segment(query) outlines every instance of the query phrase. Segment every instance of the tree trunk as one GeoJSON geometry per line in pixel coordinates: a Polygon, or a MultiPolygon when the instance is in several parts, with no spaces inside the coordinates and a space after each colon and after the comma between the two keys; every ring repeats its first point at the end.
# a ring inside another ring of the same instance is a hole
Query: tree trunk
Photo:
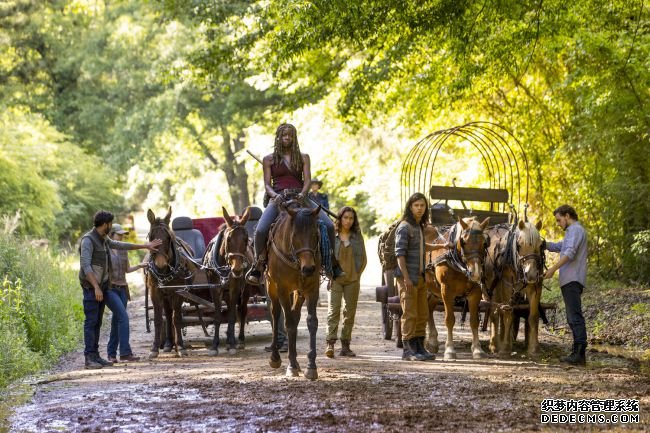
{"type": "Polygon", "coordinates": [[[244,162],[237,162],[235,155],[243,149],[243,144],[244,134],[240,131],[236,137],[232,140],[229,132],[226,127],[222,124],[221,129],[223,141],[222,148],[225,156],[225,160],[221,167],[225,174],[229,187],[229,191],[234,208],[233,212],[241,215],[245,209],[250,205],[250,201],[248,187],[248,176],[246,171],[244,162]]]}

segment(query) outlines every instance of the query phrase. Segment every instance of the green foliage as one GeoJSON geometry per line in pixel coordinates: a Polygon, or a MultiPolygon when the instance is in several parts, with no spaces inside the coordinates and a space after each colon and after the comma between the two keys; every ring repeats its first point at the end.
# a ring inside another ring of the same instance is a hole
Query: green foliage
{"type": "Polygon", "coordinates": [[[20,212],[19,233],[54,239],[61,237],[69,239],[91,226],[93,213],[102,208],[120,211],[122,199],[113,191],[116,174],[102,164],[97,157],[91,156],[70,142],[41,116],[15,108],[6,110],[0,114],[0,192],[0,215],[11,215],[20,212]]]}
{"type": "Polygon", "coordinates": [[[0,389],[19,377],[33,373],[55,362],[61,354],[74,349],[82,336],[83,311],[76,273],[64,264],[67,259],[65,255],[57,255],[30,246],[28,242],[19,240],[7,235],[0,235],[0,329],[0,345],[3,349],[0,353],[0,389]]]}

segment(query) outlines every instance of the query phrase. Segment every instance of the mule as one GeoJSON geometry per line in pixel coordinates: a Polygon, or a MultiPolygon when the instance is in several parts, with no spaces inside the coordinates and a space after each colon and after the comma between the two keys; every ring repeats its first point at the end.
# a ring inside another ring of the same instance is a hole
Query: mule
{"type": "Polygon", "coordinates": [[[273,335],[271,344],[272,350],[269,363],[272,368],[280,368],[281,362],[278,347],[278,322],[280,318],[280,307],[284,313],[289,348],[288,353],[289,363],[286,376],[299,376],[301,370],[297,358],[296,345],[297,327],[300,320],[302,304],[307,303],[307,324],[310,336],[310,350],[308,354],[308,366],[304,375],[307,379],[314,380],[318,377],[316,362],[316,337],[318,322],[316,311],[319,294],[321,258],[319,251],[319,240],[318,218],[320,206],[315,209],[296,207],[297,202],[289,201],[270,231],[266,276],[268,295],[271,301],[271,311],[273,335]]]}
{"type": "Polygon", "coordinates": [[[209,355],[214,356],[218,354],[219,338],[219,331],[221,320],[221,305],[223,295],[225,292],[228,315],[228,322],[226,336],[226,343],[229,350],[243,349],[245,345],[245,323],[249,292],[244,276],[252,261],[251,253],[249,249],[249,237],[245,225],[249,218],[249,208],[247,208],[241,218],[231,217],[225,208],[222,208],[225,224],[220,228],[219,232],[210,243],[203,259],[203,265],[208,271],[208,278],[217,288],[211,292],[215,308],[214,321],[214,336],[209,355]],[[240,317],[238,342],[236,341],[234,329],[237,315],[240,317]]]}
{"type": "Polygon", "coordinates": [[[479,306],[482,296],[482,289],[483,267],[488,243],[488,239],[484,232],[489,222],[489,217],[480,223],[473,218],[458,219],[458,223],[446,235],[446,240],[453,236],[454,247],[451,251],[442,250],[432,251],[431,255],[435,268],[435,278],[440,287],[440,293],[445,309],[445,322],[447,329],[447,338],[444,356],[444,360],[455,360],[457,357],[453,341],[453,327],[455,323],[455,298],[461,296],[467,299],[472,335],[471,351],[473,359],[479,359],[486,356],[481,347],[478,335],[479,319],[479,306]]]}
{"type": "Polygon", "coordinates": [[[514,338],[513,327],[518,325],[519,320],[513,321],[513,302],[523,293],[528,301],[529,307],[526,330],[526,342],[529,356],[537,355],[539,349],[538,334],[539,311],[543,274],[542,238],[539,233],[541,221],[536,224],[521,220],[514,227],[498,226],[490,229],[489,233],[493,241],[488,252],[487,278],[488,284],[494,288],[489,315],[491,328],[490,350],[502,357],[511,355],[514,338]]]}
{"type": "Polygon", "coordinates": [[[148,210],[147,215],[150,225],[148,240],[161,239],[162,243],[156,252],[152,252],[149,256],[147,270],[145,274],[145,283],[150,294],[153,306],[154,322],[154,340],[148,357],[152,359],[158,356],[162,338],[166,335],[171,338],[179,356],[184,356],[188,354],[182,338],[182,307],[183,299],[172,290],[161,289],[161,286],[182,285],[188,284],[200,268],[199,264],[193,261],[191,248],[181,240],[176,237],[170,227],[170,222],[172,210],[170,206],[165,218],[157,218],[152,210],[148,210]],[[163,309],[168,329],[163,329],[163,309]]]}

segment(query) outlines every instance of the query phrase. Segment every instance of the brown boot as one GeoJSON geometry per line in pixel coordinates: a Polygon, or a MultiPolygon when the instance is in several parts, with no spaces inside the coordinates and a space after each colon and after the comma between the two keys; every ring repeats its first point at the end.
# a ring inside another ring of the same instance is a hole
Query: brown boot
{"type": "Polygon", "coordinates": [[[341,340],[342,347],[339,353],[340,356],[349,357],[354,357],[357,355],[350,348],[350,340],[341,340]]]}
{"type": "Polygon", "coordinates": [[[327,347],[325,353],[325,355],[329,358],[334,358],[334,346],[336,341],[335,339],[333,340],[327,340],[327,347]]]}

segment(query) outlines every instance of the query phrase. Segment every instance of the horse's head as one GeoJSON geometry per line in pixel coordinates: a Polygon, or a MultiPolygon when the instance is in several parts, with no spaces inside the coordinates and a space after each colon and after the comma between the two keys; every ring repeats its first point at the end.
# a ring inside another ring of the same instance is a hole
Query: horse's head
{"type": "Polygon", "coordinates": [[[539,232],[543,223],[539,220],[535,226],[530,222],[519,221],[516,231],[517,255],[520,268],[523,274],[523,283],[530,284],[538,282],[543,276],[543,264],[541,252],[542,239],[539,232]]]}
{"type": "Polygon", "coordinates": [[[242,276],[243,272],[248,265],[248,260],[246,255],[248,244],[248,234],[245,225],[249,217],[249,208],[247,208],[240,220],[230,216],[222,206],[223,216],[226,222],[226,227],[223,234],[223,239],[219,253],[227,262],[231,270],[231,274],[234,278],[238,278],[242,276]]]}
{"type": "Polygon", "coordinates": [[[157,251],[150,253],[154,264],[159,269],[171,266],[174,245],[173,244],[175,238],[169,226],[172,211],[170,207],[166,216],[163,218],[156,217],[151,209],[148,210],[147,215],[150,225],[150,230],[148,236],[148,240],[160,239],[162,242],[157,251]]]}
{"type": "Polygon", "coordinates": [[[299,263],[300,270],[303,276],[308,277],[314,274],[316,270],[316,257],[319,246],[318,215],[321,209],[319,205],[317,208],[312,209],[288,207],[287,212],[293,221],[293,227],[290,239],[293,252],[299,263]]]}
{"type": "Polygon", "coordinates": [[[489,222],[489,216],[481,224],[473,218],[459,219],[458,223],[460,226],[459,234],[457,238],[456,248],[460,251],[461,256],[467,267],[470,280],[476,283],[480,283],[482,278],[483,263],[485,258],[486,250],[489,243],[489,238],[484,232],[489,222]]]}

